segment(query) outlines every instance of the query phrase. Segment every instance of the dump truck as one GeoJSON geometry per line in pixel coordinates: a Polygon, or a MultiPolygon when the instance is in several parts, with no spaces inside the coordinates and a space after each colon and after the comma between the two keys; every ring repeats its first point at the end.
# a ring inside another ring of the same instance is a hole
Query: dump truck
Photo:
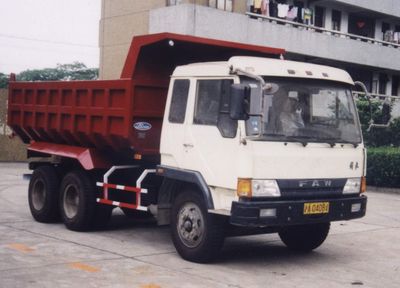
{"type": "Polygon", "coordinates": [[[12,81],[9,86],[8,124],[16,135],[26,144],[31,174],[28,193],[30,211],[36,221],[47,223],[62,220],[69,230],[84,231],[104,226],[111,217],[113,208],[119,207],[129,217],[155,217],[159,225],[170,225],[172,240],[181,258],[196,262],[207,262],[216,258],[227,236],[257,233],[277,233],[288,248],[300,251],[310,251],[320,246],[328,235],[331,222],[363,217],[366,212],[366,155],[357,112],[352,93],[355,83],[346,71],[326,66],[283,60],[284,50],[280,49],[169,33],[134,36],[120,78],[116,80],[25,82],[12,81]]]}

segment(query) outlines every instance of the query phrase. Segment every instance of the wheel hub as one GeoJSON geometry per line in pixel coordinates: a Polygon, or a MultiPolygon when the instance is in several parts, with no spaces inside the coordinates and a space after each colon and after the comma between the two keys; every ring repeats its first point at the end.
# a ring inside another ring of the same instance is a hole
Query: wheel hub
{"type": "Polygon", "coordinates": [[[187,232],[191,232],[193,227],[193,225],[191,221],[187,220],[186,222],[185,220],[184,227],[187,232]]]}
{"type": "Polygon", "coordinates": [[[79,196],[77,188],[73,185],[68,185],[65,190],[65,192],[63,196],[63,206],[65,214],[70,219],[76,216],[78,212],[79,202],[79,196]]]}
{"type": "Polygon", "coordinates": [[[204,219],[202,213],[200,209],[196,204],[192,203],[187,203],[182,206],[179,212],[178,219],[178,225],[177,229],[179,237],[186,246],[192,248],[198,246],[201,242],[203,238],[204,234],[204,219]]]}
{"type": "Polygon", "coordinates": [[[40,210],[44,207],[46,199],[46,192],[45,185],[43,181],[39,179],[37,179],[34,184],[33,186],[32,199],[32,204],[35,210],[39,211],[40,210]]]}

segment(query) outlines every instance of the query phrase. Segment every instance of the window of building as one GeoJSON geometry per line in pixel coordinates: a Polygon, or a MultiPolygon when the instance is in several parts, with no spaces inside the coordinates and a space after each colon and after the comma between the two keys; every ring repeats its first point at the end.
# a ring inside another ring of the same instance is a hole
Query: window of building
{"type": "Polygon", "coordinates": [[[382,32],[384,33],[389,30],[390,30],[390,24],[385,22],[382,22],[382,32]]]}
{"type": "Polygon", "coordinates": [[[237,126],[237,121],[232,120],[229,115],[229,108],[230,94],[229,96],[230,87],[233,81],[229,79],[219,79],[215,80],[199,80],[197,87],[195,110],[193,123],[201,125],[210,125],[217,126],[223,137],[227,137],[232,138],[236,136],[237,126]]]}
{"type": "Polygon", "coordinates": [[[354,13],[350,13],[349,16],[349,25],[348,30],[350,34],[353,34],[365,37],[374,38],[375,32],[375,20],[371,18],[366,17],[362,15],[359,15],[354,13]]]}
{"type": "MultiPolygon", "coordinates": [[[[377,83],[373,83],[373,73],[371,70],[359,68],[349,66],[347,67],[340,67],[345,69],[351,76],[354,81],[358,81],[362,82],[366,86],[367,90],[372,92],[373,93],[377,93],[377,83]]],[[[362,90],[357,84],[355,87],[356,91],[358,91],[362,92],[362,90]]]]}
{"type": "Polygon", "coordinates": [[[233,0],[209,0],[209,5],[210,7],[231,12],[233,11],[233,0]]]}
{"type": "Polygon", "coordinates": [[[319,6],[315,6],[315,18],[314,25],[317,27],[325,27],[325,8],[319,6]]]}
{"type": "Polygon", "coordinates": [[[332,10],[332,30],[339,31],[340,31],[341,27],[341,11],[336,10],[332,10]]]}
{"type": "Polygon", "coordinates": [[[183,80],[175,80],[174,83],[171,102],[170,107],[169,117],[169,121],[172,123],[183,123],[185,119],[185,115],[187,102],[190,83],[190,81],[185,79],[181,79],[183,80]]]}
{"type": "Polygon", "coordinates": [[[382,22],[382,34],[383,32],[382,40],[386,41],[390,41],[391,35],[391,26],[390,24],[386,22],[382,22]]]}

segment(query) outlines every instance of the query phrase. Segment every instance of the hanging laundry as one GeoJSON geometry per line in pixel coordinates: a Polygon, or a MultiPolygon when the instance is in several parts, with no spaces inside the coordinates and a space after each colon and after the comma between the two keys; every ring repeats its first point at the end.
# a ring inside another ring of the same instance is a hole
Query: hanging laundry
{"type": "Polygon", "coordinates": [[[262,15],[269,16],[270,16],[269,9],[269,2],[271,1],[267,0],[262,0],[261,9],[261,11],[262,15]]]}
{"type": "Polygon", "coordinates": [[[252,12],[257,14],[261,14],[261,8],[262,0],[254,0],[253,12],[252,10],[252,12]]]}
{"type": "Polygon", "coordinates": [[[313,14],[313,10],[309,8],[304,8],[303,10],[302,8],[302,13],[304,24],[310,25],[312,24],[313,14]]]}
{"type": "Polygon", "coordinates": [[[392,30],[387,30],[384,35],[384,41],[389,42],[393,42],[394,40],[394,31],[392,30]]]}
{"type": "Polygon", "coordinates": [[[288,12],[287,15],[286,19],[292,21],[294,21],[297,17],[298,11],[298,7],[293,6],[288,12]]]}
{"type": "Polygon", "coordinates": [[[278,4],[278,17],[281,18],[286,18],[288,14],[289,9],[289,5],[285,4],[278,4]]]}
{"type": "Polygon", "coordinates": [[[393,37],[393,42],[399,44],[400,40],[400,32],[394,32],[393,37]]]}
{"type": "Polygon", "coordinates": [[[276,1],[277,0],[270,0],[269,9],[270,17],[277,17],[278,13],[278,5],[276,1]]]}
{"type": "Polygon", "coordinates": [[[357,23],[357,27],[361,29],[365,27],[366,23],[363,21],[358,21],[357,23]]]}

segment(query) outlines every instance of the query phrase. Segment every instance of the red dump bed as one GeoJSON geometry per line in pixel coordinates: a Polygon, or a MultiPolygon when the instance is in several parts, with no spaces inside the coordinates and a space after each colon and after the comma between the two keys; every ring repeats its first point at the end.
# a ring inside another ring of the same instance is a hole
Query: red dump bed
{"type": "Polygon", "coordinates": [[[29,150],[70,157],[78,158],[78,151],[82,152],[89,148],[92,153],[102,154],[104,150],[115,155],[128,152],[149,155],[158,155],[162,121],[168,87],[169,78],[176,66],[195,62],[218,61],[225,61],[236,55],[261,56],[276,56],[285,52],[284,50],[188,36],[166,33],[134,37],[121,76],[121,80],[93,81],[22,82],[10,82],[8,112],[8,124],[17,135],[26,143],[30,143],[29,150]]]}
{"type": "Polygon", "coordinates": [[[10,89],[8,123],[15,133],[26,143],[32,141],[53,143],[84,147],[95,147],[99,149],[105,149],[119,151],[134,148],[144,154],[153,154],[158,152],[158,145],[166,94],[166,87],[144,86],[134,83],[129,79],[102,81],[41,82],[32,83],[26,82],[15,82],[11,84],[10,89]],[[144,122],[152,124],[152,129],[145,131],[135,130],[132,125],[139,122],[144,122]]]}

